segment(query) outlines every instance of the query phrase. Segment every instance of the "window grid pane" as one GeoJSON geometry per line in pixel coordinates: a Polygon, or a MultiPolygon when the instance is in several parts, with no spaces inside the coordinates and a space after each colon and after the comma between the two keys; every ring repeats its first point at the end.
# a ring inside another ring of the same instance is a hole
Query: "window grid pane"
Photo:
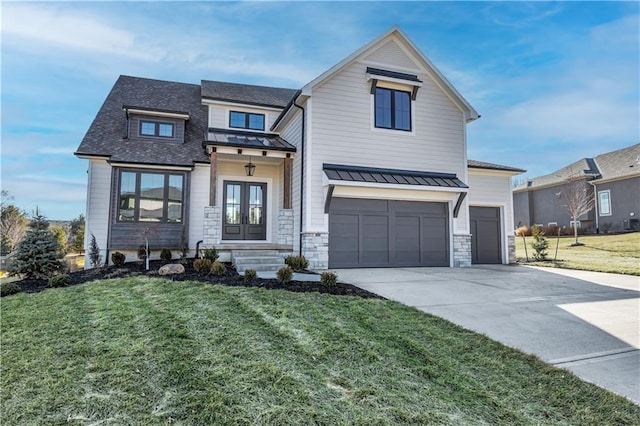
{"type": "Polygon", "coordinates": [[[264,130],[264,115],[258,114],[249,114],[249,129],[258,130],[264,130]]]}
{"type": "Polygon", "coordinates": [[[134,221],[135,201],[136,173],[128,172],[121,173],[120,186],[119,214],[118,220],[123,221],[134,221]]]}
{"type": "Polygon", "coordinates": [[[391,128],[391,91],[388,89],[383,89],[377,88],[375,95],[375,127],[391,128]]]}
{"type": "Polygon", "coordinates": [[[226,221],[227,224],[240,224],[240,185],[234,184],[228,184],[227,189],[226,212],[225,211],[226,221]]]}
{"type": "Polygon", "coordinates": [[[394,110],[395,118],[395,128],[403,130],[411,130],[410,115],[410,100],[409,93],[405,92],[395,92],[395,112],[394,110]]]}
{"type": "Polygon", "coordinates": [[[139,219],[140,221],[159,222],[163,220],[164,200],[164,175],[158,174],[141,173],[139,219]]]}
{"type": "Polygon", "coordinates": [[[246,115],[244,113],[232,111],[231,113],[230,111],[230,122],[229,127],[245,128],[246,115]]]}
{"type": "Polygon", "coordinates": [[[142,121],[141,123],[140,132],[141,135],[147,135],[151,136],[155,135],[155,123],[151,122],[142,121]]]}
{"type": "Polygon", "coordinates": [[[169,178],[168,204],[167,209],[167,215],[168,222],[177,223],[182,223],[182,204],[183,182],[183,176],[179,175],[170,175],[169,178]]]}
{"type": "Polygon", "coordinates": [[[263,192],[261,186],[250,185],[249,204],[249,224],[256,225],[262,223],[263,192]]]}
{"type": "Polygon", "coordinates": [[[163,123],[159,123],[159,136],[166,137],[173,137],[173,131],[174,129],[173,124],[163,123]]]}

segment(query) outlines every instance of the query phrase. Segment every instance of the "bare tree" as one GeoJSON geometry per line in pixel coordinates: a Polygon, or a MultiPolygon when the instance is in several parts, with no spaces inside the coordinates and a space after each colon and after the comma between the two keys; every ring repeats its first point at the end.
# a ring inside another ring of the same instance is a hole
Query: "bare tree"
{"type": "Polygon", "coordinates": [[[2,190],[0,201],[0,233],[2,240],[3,251],[12,252],[16,246],[23,238],[27,229],[28,221],[27,214],[10,203],[14,199],[6,190],[2,190]]]}
{"type": "Polygon", "coordinates": [[[572,245],[580,245],[578,238],[578,227],[577,225],[579,218],[588,213],[595,207],[595,201],[592,194],[591,195],[587,189],[587,182],[583,179],[570,178],[564,189],[559,194],[560,204],[569,214],[573,222],[574,236],[575,240],[572,245]]]}

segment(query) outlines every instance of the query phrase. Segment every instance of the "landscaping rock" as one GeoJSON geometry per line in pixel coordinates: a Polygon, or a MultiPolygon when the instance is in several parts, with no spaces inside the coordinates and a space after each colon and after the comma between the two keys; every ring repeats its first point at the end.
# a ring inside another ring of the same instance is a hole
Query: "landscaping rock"
{"type": "Polygon", "coordinates": [[[159,268],[158,273],[160,275],[165,275],[182,274],[186,271],[185,270],[184,266],[181,264],[168,264],[159,268]]]}

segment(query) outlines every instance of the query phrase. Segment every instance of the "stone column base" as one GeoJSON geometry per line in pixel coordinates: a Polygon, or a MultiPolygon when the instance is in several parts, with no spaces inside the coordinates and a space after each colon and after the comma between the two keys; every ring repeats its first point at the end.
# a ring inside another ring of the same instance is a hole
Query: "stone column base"
{"type": "Polygon", "coordinates": [[[220,244],[221,239],[222,219],[222,208],[219,206],[206,206],[204,209],[204,229],[203,242],[204,246],[214,246],[220,244]]]}
{"type": "Polygon", "coordinates": [[[470,267],[472,264],[471,241],[471,234],[461,234],[455,235],[454,233],[453,240],[453,267],[470,267]]]}
{"type": "Polygon", "coordinates": [[[328,232],[318,232],[316,233],[302,233],[302,253],[309,262],[309,269],[315,269],[319,270],[328,269],[328,232]]]}
{"type": "Polygon", "coordinates": [[[516,243],[515,236],[511,235],[512,236],[508,236],[508,260],[509,264],[515,264],[517,260],[516,257],[516,243]]]}
{"type": "Polygon", "coordinates": [[[278,229],[277,240],[278,244],[287,245],[293,245],[294,241],[294,224],[293,209],[283,209],[279,211],[278,220],[278,229]]]}

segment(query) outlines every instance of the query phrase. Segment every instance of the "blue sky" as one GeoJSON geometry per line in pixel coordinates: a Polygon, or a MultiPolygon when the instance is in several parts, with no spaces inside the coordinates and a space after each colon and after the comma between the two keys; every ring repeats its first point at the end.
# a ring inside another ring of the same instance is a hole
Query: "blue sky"
{"type": "Polygon", "coordinates": [[[49,219],[70,219],[85,211],[87,162],[72,155],[119,74],[195,83],[205,79],[298,88],[397,23],[483,117],[468,126],[468,158],[525,168],[529,177],[549,173],[573,161],[640,142],[639,79],[639,5],[635,2],[504,2],[409,2],[405,3],[361,2],[352,3],[266,2],[255,3],[137,2],[14,3],[2,2],[2,106],[1,186],[13,195],[18,206],[30,212],[37,206],[49,219]]]}

